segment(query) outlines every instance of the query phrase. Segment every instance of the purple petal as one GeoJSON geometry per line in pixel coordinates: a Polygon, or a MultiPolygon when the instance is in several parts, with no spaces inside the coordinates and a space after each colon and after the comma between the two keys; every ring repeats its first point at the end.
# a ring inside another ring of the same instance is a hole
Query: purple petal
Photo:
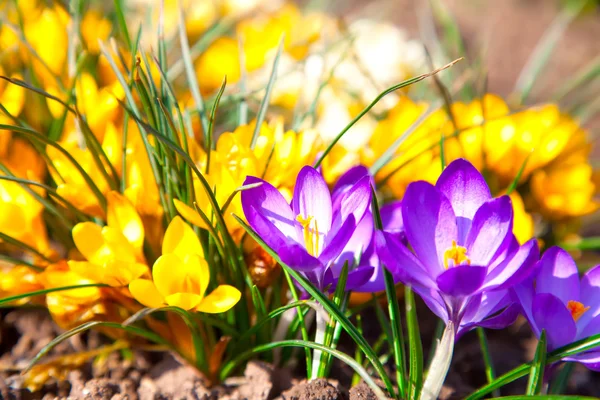
{"type": "Polygon", "coordinates": [[[358,225],[340,255],[335,261],[335,264],[338,265],[340,270],[346,260],[350,266],[354,265],[356,257],[362,259],[362,257],[366,255],[365,253],[372,243],[374,231],[374,226],[372,214],[368,211],[358,225]]]}
{"type": "Polygon", "coordinates": [[[555,246],[548,249],[543,255],[539,263],[540,263],[536,281],[536,293],[551,293],[562,301],[565,306],[569,300],[579,301],[580,287],[578,271],[577,267],[571,256],[564,250],[555,246]]]}
{"type": "MultiPolygon", "coordinates": [[[[384,270],[382,265],[378,264],[370,267],[373,268],[373,272],[367,281],[363,283],[360,287],[356,287],[354,290],[355,292],[366,293],[372,293],[381,291],[385,290],[384,270]]],[[[397,279],[394,279],[394,282],[397,283],[397,279]]]]}
{"type": "Polygon", "coordinates": [[[491,195],[488,186],[480,172],[471,164],[467,161],[463,159],[457,159],[447,166],[438,179],[436,186],[450,201],[457,219],[459,239],[465,238],[471,224],[471,222],[476,212],[487,200],[491,199],[491,195]]]}
{"type": "Polygon", "coordinates": [[[482,289],[506,289],[519,283],[531,275],[535,268],[536,263],[539,257],[539,251],[536,239],[533,239],[518,248],[518,250],[488,272],[488,275],[482,289]]]}
{"type": "Polygon", "coordinates": [[[361,267],[349,272],[346,285],[346,291],[355,291],[356,289],[361,287],[367,283],[373,274],[375,270],[374,268],[369,266],[361,267]]]}
{"type": "Polygon", "coordinates": [[[467,249],[467,254],[473,264],[488,266],[497,254],[504,250],[505,246],[509,246],[512,235],[513,210],[509,196],[503,196],[484,203],[475,214],[473,221],[465,242],[465,246],[467,249]]]}
{"type": "Polygon", "coordinates": [[[261,233],[253,224],[254,220],[249,219],[250,208],[254,208],[256,212],[267,219],[280,232],[289,239],[296,240],[295,216],[292,211],[286,200],[276,188],[264,180],[250,176],[249,175],[244,182],[244,185],[262,183],[261,185],[241,192],[241,200],[244,213],[248,222],[261,236],[266,242],[269,232],[261,233]]]}
{"type": "Polygon", "coordinates": [[[359,165],[351,168],[339,178],[334,187],[332,193],[332,201],[335,210],[338,206],[343,194],[354,185],[362,178],[366,176],[371,177],[368,170],[365,166],[359,165]]]}
{"type": "Polygon", "coordinates": [[[533,299],[532,314],[535,322],[540,331],[545,329],[548,341],[548,350],[551,351],[574,341],[577,330],[576,326],[571,314],[561,300],[557,297],[551,294],[546,293],[536,294],[533,299]]]}
{"type": "Polygon", "coordinates": [[[471,295],[479,289],[484,281],[488,268],[480,266],[460,265],[448,269],[437,277],[436,281],[440,290],[450,296],[458,297],[471,295]]]}
{"type": "Polygon", "coordinates": [[[281,259],[281,261],[290,267],[299,271],[312,271],[318,268],[323,268],[323,265],[320,260],[310,255],[302,245],[296,244],[289,244],[280,248],[277,253],[281,259]]]}
{"type": "Polygon", "coordinates": [[[590,309],[582,316],[578,322],[583,323],[587,320],[600,315],[600,266],[596,266],[586,272],[582,278],[580,285],[580,300],[585,307],[590,307],[590,309]]]}
{"type": "Polygon", "coordinates": [[[449,200],[432,185],[423,181],[410,183],[402,201],[402,216],[408,241],[423,264],[428,270],[432,276],[436,276],[444,271],[443,262],[444,251],[452,246],[452,241],[457,239],[457,230],[456,219],[449,200]]]}
{"type": "Polygon", "coordinates": [[[435,284],[431,277],[416,257],[401,243],[391,234],[377,230],[375,238],[376,250],[381,262],[392,274],[397,279],[403,283],[414,287],[419,286],[435,288],[435,284]]]}
{"type": "MultiPolygon", "coordinates": [[[[332,220],[332,204],[329,189],[322,176],[313,167],[306,166],[299,172],[296,183],[292,203],[294,217],[299,215],[305,218],[313,217],[321,234],[327,234],[331,228],[332,220]]],[[[296,224],[297,228],[300,225],[296,224]]]]}
{"type": "Polygon", "coordinates": [[[480,327],[490,329],[503,329],[513,324],[517,319],[520,313],[520,306],[517,304],[510,305],[498,314],[492,317],[479,322],[475,322],[471,323],[461,326],[457,334],[459,336],[467,332],[476,327],[480,327]]]}
{"type": "MultiPolygon", "coordinates": [[[[593,317],[588,319],[588,321],[583,321],[583,315],[576,323],[578,330],[577,336],[576,338],[577,340],[586,338],[600,333],[600,316],[593,317]]],[[[586,312],[584,316],[588,313],[586,312]]]]}
{"type": "Polygon", "coordinates": [[[365,176],[354,185],[347,190],[341,197],[338,208],[334,210],[334,220],[332,230],[337,229],[348,217],[352,215],[355,221],[361,221],[370,206],[371,200],[371,177],[365,176]]]}
{"type": "Polygon", "coordinates": [[[534,282],[534,276],[532,275],[520,284],[513,286],[511,290],[514,295],[515,299],[521,307],[521,311],[530,324],[533,331],[535,335],[539,337],[541,331],[537,326],[532,314],[533,308],[533,299],[535,295],[534,282]]]}
{"type": "Polygon", "coordinates": [[[356,228],[356,224],[353,216],[350,216],[336,232],[331,232],[326,238],[324,247],[319,257],[323,265],[327,265],[340,256],[342,252],[351,238],[356,228]]]}
{"type": "Polygon", "coordinates": [[[419,286],[413,286],[412,290],[421,297],[429,309],[445,323],[447,324],[450,319],[448,307],[437,290],[431,288],[419,286]]]}
{"type": "Polygon", "coordinates": [[[264,241],[269,247],[279,254],[285,248],[289,246],[299,246],[297,242],[285,236],[271,220],[256,210],[256,208],[250,205],[246,205],[244,208],[245,217],[249,224],[264,241]]]}
{"type": "Polygon", "coordinates": [[[399,240],[405,242],[404,225],[402,215],[402,205],[401,201],[395,201],[385,205],[381,207],[380,214],[384,231],[395,234],[399,240]]]}
{"type": "Polygon", "coordinates": [[[594,350],[572,356],[564,358],[563,361],[570,361],[582,363],[584,365],[589,369],[595,371],[600,371],[600,351],[594,350]]]}
{"type": "Polygon", "coordinates": [[[472,296],[465,308],[462,318],[463,323],[480,322],[490,315],[494,314],[512,303],[511,297],[507,291],[495,291],[491,292],[485,292],[472,296]]]}

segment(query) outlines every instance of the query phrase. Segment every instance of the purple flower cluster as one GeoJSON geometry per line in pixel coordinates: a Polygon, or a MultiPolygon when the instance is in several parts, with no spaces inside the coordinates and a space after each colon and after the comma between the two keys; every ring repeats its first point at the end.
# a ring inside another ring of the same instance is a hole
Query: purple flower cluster
{"type": "MultiPolygon", "coordinates": [[[[402,200],[380,207],[383,230],[375,230],[370,206],[372,178],[363,166],[350,169],[337,183],[331,192],[319,172],[310,167],[304,167],[298,176],[291,205],[270,183],[249,176],[244,184],[263,183],[242,193],[242,204],[248,223],[279,256],[284,263],[301,272],[315,285],[324,291],[331,291],[335,287],[344,263],[351,265],[346,290],[370,292],[384,290],[383,267],[387,268],[396,281],[410,286],[443,322],[455,324],[457,337],[477,326],[498,329],[511,324],[520,313],[524,314],[538,335],[545,328],[550,351],[600,331],[600,298],[593,298],[600,283],[600,267],[589,271],[580,283],[575,264],[566,252],[557,248],[549,249],[540,260],[537,240],[533,239],[520,246],[513,233],[513,209],[509,196],[493,198],[483,177],[468,161],[460,159],[449,164],[434,185],[423,181],[414,182],[409,185],[402,200]]],[[[600,351],[591,351],[569,359],[584,363],[591,368],[600,368],[600,351]]]]}

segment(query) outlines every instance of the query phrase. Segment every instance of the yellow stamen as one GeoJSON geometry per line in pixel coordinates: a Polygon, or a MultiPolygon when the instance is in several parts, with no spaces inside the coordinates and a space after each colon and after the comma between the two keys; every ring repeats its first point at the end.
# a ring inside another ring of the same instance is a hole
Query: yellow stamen
{"type": "Polygon", "coordinates": [[[570,312],[575,322],[579,321],[577,320],[591,307],[584,307],[584,305],[580,302],[572,300],[570,300],[567,304],[567,308],[570,312]]]}
{"type": "Polygon", "coordinates": [[[450,267],[449,262],[451,259],[453,262],[452,266],[456,266],[465,263],[470,266],[471,261],[468,257],[466,253],[467,253],[467,248],[460,246],[458,246],[455,240],[452,240],[452,246],[444,251],[444,266],[446,270],[450,267]]]}
{"type": "Polygon", "coordinates": [[[302,225],[305,244],[307,251],[312,255],[316,257],[319,253],[319,234],[317,220],[312,216],[307,216],[305,219],[302,215],[297,215],[296,220],[302,225]],[[311,229],[311,224],[314,220],[314,229],[311,229]]]}

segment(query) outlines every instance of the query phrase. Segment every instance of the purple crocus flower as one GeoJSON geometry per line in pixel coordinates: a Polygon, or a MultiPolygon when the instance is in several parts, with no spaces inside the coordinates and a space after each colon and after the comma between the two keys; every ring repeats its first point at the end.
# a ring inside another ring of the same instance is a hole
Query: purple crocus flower
{"type": "MultiPolygon", "coordinates": [[[[385,290],[385,285],[382,267],[375,249],[374,222],[372,213],[369,207],[342,253],[333,265],[332,270],[335,277],[340,275],[344,262],[348,262],[356,276],[353,286],[347,288],[357,292],[370,293],[385,290]]],[[[375,182],[373,177],[365,166],[359,165],[350,169],[340,177],[336,183],[332,192],[332,200],[335,207],[346,192],[362,179],[368,177],[371,185],[375,187],[375,182]]],[[[395,201],[381,207],[380,214],[384,229],[403,241],[405,240],[401,211],[401,201],[395,201]]]]}
{"type": "MultiPolygon", "coordinates": [[[[561,248],[551,247],[543,255],[537,266],[533,275],[514,289],[522,308],[522,312],[528,320],[535,334],[539,337],[542,330],[546,331],[548,351],[552,351],[558,348],[593,335],[600,333],[600,265],[590,269],[580,280],[577,267],[571,256],[561,248]]],[[[590,369],[600,372],[600,348],[579,354],[564,359],[564,361],[573,361],[582,363],[590,369]]]]}
{"type": "Polygon", "coordinates": [[[506,326],[513,322],[518,313],[518,306],[512,303],[508,290],[529,276],[539,256],[537,242],[533,239],[520,247],[512,232],[513,210],[509,196],[493,198],[482,175],[467,160],[459,159],[447,166],[435,185],[422,181],[413,182],[407,188],[401,207],[405,236],[413,252],[391,233],[386,231],[376,233],[376,249],[382,263],[402,282],[412,287],[423,299],[431,310],[446,323],[452,322],[458,336],[476,326],[498,328],[506,326]]]}
{"type": "MultiPolygon", "coordinates": [[[[279,256],[284,263],[301,272],[314,284],[322,290],[332,289],[338,279],[331,266],[339,264],[340,257],[368,210],[371,200],[370,178],[365,176],[350,184],[333,197],[320,173],[310,166],[306,166],[298,173],[291,206],[274,186],[261,179],[249,176],[244,185],[262,183],[262,185],[243,191],[241,195],[243,210],[248,223],[279,256]]],[[[362,269],[354,269],[349,274],[347,284],[349,290],[363,283],[373,272],[362,269]]]]}

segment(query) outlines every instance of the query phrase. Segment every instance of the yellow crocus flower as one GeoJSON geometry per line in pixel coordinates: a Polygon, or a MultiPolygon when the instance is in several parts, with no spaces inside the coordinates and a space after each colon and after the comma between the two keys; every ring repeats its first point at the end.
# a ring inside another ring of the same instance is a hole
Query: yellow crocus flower
{"type": "Polygon", "coordinates": [[[108,38],[112,30],[112,23],[107,19],[99,12],[94,10],[91,10],[86,12],[80,23],[80,29],[83,40],[87,46],[87,50],[92,54],[98,54],[100,51],[99,41],[106,41],[108,38]]]}
{"type": "Polygon", "coordinates": [[[209,294],[205,296],[210,279],[209,266],[202,256],[202,248],[198,239],[191,227],[177,217],[172,220],[167,229],[163,243],[163,254],[154,264],[152,270],[153,280],[143,279],[136,279],[130,283],[129,288],[133,297],[141,303],[149,307],[155,308],[167,305],[179,307],[184,309],[210,313],[219,313],[227,311],[237,303],[241,297],[240,290],[228,285],[221,285],[209,294]]]}
{"type": "Polygon", "coordinates": [[[92,222],[85,222],[77,224],[72,231],[74,243],[86,261],[69,260],[69,268],[81,276],[95,282],[104,283],[114,287],[125,286],[133,280],[138,278],[149,272],[143,254],[144,232],[142,221],[134,207],[128,199],[116,192],[108,192],[107,197],[108,204],[107,217],[107,226],[101,227],[92,222]]]}
{"type": "MultiPolygon", "coordinates": [[[[51,168],[50,173],[57,184],[57,193],[69,201],[78,209],[90,215],[101,217],[104,215],[98,199],[89,186],[80,172],[76,169],[72,163],[62,152],[51,146],[47,146],[45,151],[57,170],[51,168]]],[[[103,194],[109,191],[109,185],[95,162],[89,149],[82,149],[74,142],[67,142],[62,144],[63,148],[68,152],[90,177],[103,194]]]]}
{"type": "Polygon", "coordinates": [[[535,236],[535,227],[533,217],[527,212],[522,198],[517,191],[513,191],[509,196],[512,202],[514,219],[513,220],[513,232],[519,243],[522,244],[535,236]]]}

